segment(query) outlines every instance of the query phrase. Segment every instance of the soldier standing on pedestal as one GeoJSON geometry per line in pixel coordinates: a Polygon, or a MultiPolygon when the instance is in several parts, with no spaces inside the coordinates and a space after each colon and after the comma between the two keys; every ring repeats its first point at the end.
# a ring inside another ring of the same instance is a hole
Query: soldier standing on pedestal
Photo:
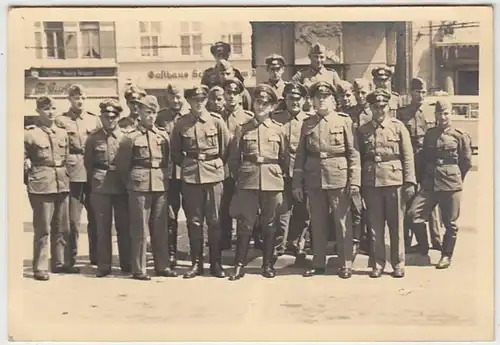
{"type": "Polygon", "coordinates": [[[379,67],[372,70],[373,81],[375,88],[385,89],[389,92],[391,96],[389,100],[389,105],[390,116],[396,117],[396,113],[400,105],[400,98],[399,94],[391,90],[391,80],[393,73],[391,69],[385,66],[383,67],[379,67]]]}

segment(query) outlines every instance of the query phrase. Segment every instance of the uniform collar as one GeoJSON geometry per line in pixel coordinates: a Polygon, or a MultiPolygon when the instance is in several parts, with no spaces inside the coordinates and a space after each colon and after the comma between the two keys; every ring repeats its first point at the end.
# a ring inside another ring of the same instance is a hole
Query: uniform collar
{"type": "Polygon", "coordinates": [[[311,66],[310,68],[312,72],[314,72],[316,74],[325,74],[325,73],[327,70],[325,66],[320,67],[322,68],[316,69],[311,66]]]}
{"type": "Polygon", "coordinates": [[[290,119],[300,120],[307,117],[307,116],[304,111],[301,110],[301,111],[296,114],[297,115],[292,115],[291,113],[287,111],[288,114],[290,119]]]}
{"type": "Polygon", "coordinates": [[[38,122],[38,126],[45,132],[49,134],[55,133],[56,129],[56,126],[54,122],[48,127],[40,122],[38,122]]]}
{"type": "Polygon", "coordinates": [[[207,110],[203,110],[200,115],[194,115],[193,113],[193,117],[199,121],[203,122],[201,123],[206,123],[210,118],[210,114],[207,110]]]}
{"type": "Polygon", "coordinates": [[[114,136],[112,137],[117,138],[119,133],[121,132],[120,128],[117,126],[116,125],[115,129],[110,132],[108,131],[103,127],[102,130],[103,131],[105,135],[110,136],[114,136]]]}
{"type": "Polygon", "coordinates": [[[384,119],[380,123],[378,122],[374,119],[372,119],[372,124],[375,129],[379,127],[383,128],[382,129],[388,126],[389,126],[390,120],[390,119],[389,115],[386,115],[384,119]]]}
{"type": "Polygon", "coordinates": [[[267,84],[276,89],[277,89],[284,85],[285,84],[283,80],[284,79],[279,79],[278,81],[274,81],[268,80],[267,84]]]}
{"type": "Polygon", "coordinates": [[[83,108],[79,114],[77,114],[71,107],[68,112],[70,118],[74,119],[78,118],[83,119],[83,114],[84,116],[85,111],[83,108]]]}
{"type": "Polygon", "coordinates": [[[263,121],[259,121],[255,116],[253,119],[253,120],[257,127],[258,126],[262,124],[266,127],[270,127],[270,125],[272,121],[269,117],[265,118],[263,121]]]}
{"type": "Polygon", "coordinates": [[[136,127],[138,131],[139,129],[139,131],[144,134],[147,133],[148,129],[141,124],[139,123],[138,122],[136,127]]]}

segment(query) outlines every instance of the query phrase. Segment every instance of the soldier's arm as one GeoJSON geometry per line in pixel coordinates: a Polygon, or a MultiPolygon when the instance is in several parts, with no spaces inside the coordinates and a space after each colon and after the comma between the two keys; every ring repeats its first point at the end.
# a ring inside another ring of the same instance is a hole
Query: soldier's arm
{"type": "Polygon", "coordinates": [[[181,121],[177,121],[174,125],[171,136],[170,137],[170,143],[171,159],[174,163],[176,165],[180,166],[182,162],[183,158],[182,147],[182,140],[180,126],[181,121]]]}
{"type": "Polygon", "coordinates": [[[93,160],[93,147],[94,135],[91,135],[86,142],[85,146],[84,155],[84,165],[87,172],[87,181],[91,181],[91,177],[93,160]]]}
{"type": "Polygon", "coordinates": [[[229,144],[229,150],[228,165],[230,172],[234,179],[237,179],[237,177],[241,162],[241,156],[240,145],[243,132],[243,129],[241,125],[237,125],[235,132],[229,144]]]}
{"type": "Polygon", "coordinates": [[[116,166],[117,172],[118,177],[123,184],[126,185],[130,171],[132,166],[133,148],[133,139],[126,135],[121,138],[115,159],[116,166]]]}
{"type": "Polygon", "coordinates": [[[303,189],[303,183],[304,173],[303,169],[305,164],[306,156],[306,136],[307,126],[304,121],[301,128],[301,132],[297,149],[295,161],[294,166],[294,170],[292,184],[292,189],[303,189]]]}
{"type": "Polygon", "coordinates": [[[24,183],[27,184],[27,180],[28,174],[31,168],[31,160],[29,156],[29,148],[31,144],[31,135],[28,130],[24,130],[24,162],[23,166],[24,178],[24,183]]]}
{"type": "Polygon", "coordinates": [[[201,84],[204,85],[209,86],[209,75],[208,70],[205,70],[203,73],[201,81],[201,84]]]}
{"type": "Polygon", "coordinates": [[[461,172],[462,178],[462,182],[465,178],[472,166],[472,156],[471,139],[468,133],[463,132],[461,138],[459,149],[459,155],[458,164],[461,172]]]}
{"type": "Polygon", "coordinates": [[[422,150],[420,153],[420,160],[421,164],[416,168],[419,169],[419,175],[423,177],[424,176],[427,164],[434,161],[435,157],[433,157],[432,152],[429,151],[430,144],[430,140],[432,140],[432,131],[428,131],[425,133],[422,146],[422,150]]]}
{"type": "Polygon", "coordinates": [[[289,169],[288,168],[290,163],[289,144],[289,139],[286,133],[284,126],[280,126],[280,132],[279,134],[281,139],[280,142],[278,157],[279,157],[281,167],[284,177],[288,177],[289,173],[289,169]]]}
{"type": "Polygon", "coordinates": [[[410,183],[416,185],[416,180],[413,150],[409,133],[405,126],[401,123],[399,123],[400,141],[400,152],[402,157],[403,173],[403,183],[410,183]]]}
{"type": "Polygon", "coordinates": [[[227,126],[223,119],[219,120],[221,121],[217,121],[218,125],[218,129],[219,133],[218,132],[219,140],[219,154],[225,164],[228,161],[229,147],[231,135],[227,126]]]}
{"type": "Polygon", "coordinates": [[[355,129],[353,121],[348,117],[346,117],[346,123],[344,131],[348,164],[349,172],[349,184],[352,186],[356,186],[360,187],[361,183],[361,168],[359,146],[356,129],[355,129]]]}
{"type": "Polygon", "coordinates": [[[332,70],[333,75],[333,79],[332,81],[334,86],[339,84],[341,81],[341,79],[337,71],[333,69],[332,70]]]}

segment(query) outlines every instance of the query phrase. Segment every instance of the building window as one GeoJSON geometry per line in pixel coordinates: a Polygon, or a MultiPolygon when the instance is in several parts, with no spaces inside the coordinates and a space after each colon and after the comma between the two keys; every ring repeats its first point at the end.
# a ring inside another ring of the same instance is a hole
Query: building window
{"type": "Polygon", "coordinates": [[[141,56],[159,56],[159,39],[161,32],[161,22],[157,21],[152,22],[139,22],[141,52],[141,56]]]}
{"type": "Polygon", "coordinates": [[[63,22],[44,22],[44,28],[46,39],[47,51],[46,53],[48,58],[63,59],[65,58],[64,43],[64,37],[63,22]]]}
{"type": "Polygon", "coordinates": [[[82,39],[82,58],[101,58],[100,47],[99,22],[80,22],[80,28],[82,39]]]}
{"type": "Polygon", "coordinates": [[[234,34],[222,35],[221,39],[223,42],[227,42],[231,47],[231,52],[236,55],[242,55],[243,53],[243,45],[242,34],[240,33],[236,33],[234,34]]]}
{"type": "Polygon", "coordinates": [[[181,51],[181,55],[186,56],[192,55],[195,56],[203,56],[203,50],[202,27],[201,22],[181,22],[180,27],[181,25],[180,45],[181,51]]]}
{"type": "Polygon", "coordinates": [[[456,90],[455,94],[460,95],[479,95],[479,74],[478,70],[458,70],[456,73],[456,90]]]}

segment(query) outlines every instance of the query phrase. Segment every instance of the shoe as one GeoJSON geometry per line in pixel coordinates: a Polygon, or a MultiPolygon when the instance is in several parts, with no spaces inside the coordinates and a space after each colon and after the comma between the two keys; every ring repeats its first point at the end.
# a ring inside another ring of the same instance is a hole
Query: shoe
{"type": "Polygon", "coordinates": [[[111,273],[111,270],[107,269],[109,270],[98,270],[96,276],[98,278],[100,278],[105,277],[111,273]]]}
{"type": "Polygon", "coordinates": [[[121,267],[121,272],[124,273],[131,273],[131,267],[127,266],[123,266],[125,267],[121,267]]]}
{"type": "Polygon", "coordinates": [[[201,276],[205,273],[204,272],[203,264],[202,264],[198,261],[194,263],[188,271],[184,273],[183,278],[185,279],[189,279],[194,278],[197,276],[201,276]]]}
{"type": "Polygon", "coordinates": [[[370,274],[370,278],[380,278],[382,275],[383,270],[382,269],[374,268],[370,274]]]}
{"type": "Polygon", "coordinates": [[[156,275],[162,277],[176,277],[178,276],[177,272],[169,268],[165,268],[164,270],[160,271],[156,271],[156,275]]]}
{"type": "Polygon", "coordinates": [[[324,275],[326,270],[324,269],[326,268],[312,268],[314,269],[310,269],[306,270],[303,274],[303,277],[311,277],[317,275],[324,275]]]}
{"type": "Polygon", "coordinates": [[[352,269],[348,268],[341,268],[338,273],[338,276],[343,279],[348,279],[352,277],[352,269]]]}
{"type": "Polygon", "coordinates": [[[140,273],[137,273],[132,275],[132,279],[143,281],[150,281],[151,279],[151,277],[149,275],[140,273]]]}
{"type": "Polygon", "coordinates": [[[49,274],[45,271],[37,271],[36,273],[35,271],[33,278],[38,281],[48,281],[50,279],[49,274]]]}
{"type": "Polygon", "coordinates": [[[398,268],[397,268],[392,272],[392,276],[395,278],[403,278],[405,275],[404,269],[398,268]]]}
{"type": "Polygon", "coordinates": [[[244,277],[245,275],[244,266],[240,265],[236,265],[238,266],[235,266],[229,278],[230,281],[235,281],[240,279],[244,277]]]}
{"type": "Polygon", "coordinates": [[[223,268],[220,263],[215,263],[210,266],[210,274],[215,277],[220,278],[225,278],[226,276],[226,274],[223,268]]]}
{"type": "Polygon", "coordinates": [[[275,278],[276,274],[276,272],[272,267],[268,266],[264,267],[262,272],[262,276],[266,278],[275,278]]]}
{"type": "Polygon", "coordinates": [[[448,256],[442,256],[440,260],[436,266],[436,269],[444,269],[448,268],[451,264],[451,258],[448,256]]]}
{"type": "Polygon", "coordinates": [[[76,274],[80,273],[80,268],[72,266],[59,266],[54,268],[53,273],[61,273],[72,274],[76,274]]]}

